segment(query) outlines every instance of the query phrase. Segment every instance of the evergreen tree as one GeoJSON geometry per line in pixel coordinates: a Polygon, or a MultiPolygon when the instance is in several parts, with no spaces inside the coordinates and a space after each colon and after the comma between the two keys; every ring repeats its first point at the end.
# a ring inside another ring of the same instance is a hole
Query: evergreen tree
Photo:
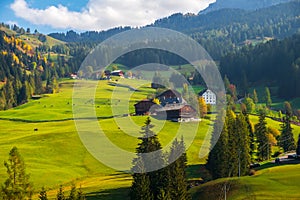
{"type": "Polygon", "coordinates": [[[0,110],[4,110],[6,107],[6,101],[4,91],[2,91],[4,90],[0,91],[0,110]]]}
{"type": "Polygon", "coordinates": [[[248,113],[252,113],[255,109],[255,105],[253,99],[249,98],[250,97],[246,97],[243,102],[244,102],[245,105],[248,113]]]}
{"type": "Polygon", "coordinates": [[[63,192],[63,187],[61,184],[60,187],[57,193],[56,198],[58,200],[65,200],[64,191],[63,192]]]}
{"type": "Polygon", "coordinates": [[[26,82],[25,82],[23,83],[22,84],[22,88],[21,86],[20,92],[18,96],[18,105],[26,103],[28,100],[29,96],[26,82]]]}
{"type": "Polygon", "coordinates": [[[293,136],[291,124],[291,120],[289,115],[287,115],[283,118],[283,122],[281,126],[281,134],[279,144],[283,149],[284,151],[285,152],[293,150],[297,149],[296,148],[295,141],[293,136]]]}
{"type": "Polygon", "coordinates": [[[249,170],[250,160],[251,162],[250,149],[250,145],[249,132],[248,125],[245,118],[243,114],[239,114],[236,118],[236,130],[238,138],[238,145],[239,163],[239,167],[240,175],[242,176],[247,174],[249,170]]]}
{"type": "Polygon", "coordinates": [[[265,99],[266,105],[269,109],[271,107],[272,103],[270,91],[268,87],[266,87],[265,90],[265,99]]]}
{"type": "Polygon", "coordinates": [[[211,145],[215,143],[215,146],[211,148],[206,166],[212,176],[213,180],[214,179],[231,176],[230,175],[228,164],[229,155],[228,148],[228,134],[227,123],[225,123],[224,122],[225,121],[224,117],[225,113],[224,112],[220,112],[217,116],[214,126],[213,132],[211,140],[211,145]],[[224,123],[224,124],[222,129],[221,129],[223,122],[224,123]]]}
{"type": "Polygon", "coordinates": [[[158,166],[164,166],[164,158],[161,150],[162,148],[156,134],[151,130],[153,127],[150,118],[147,118],[145,124],[142,128],[142,137],[138,138],[142,141],[137,148],[137,158],[133,160],[133,171],[142,173],[133,173],[133,183],[131,189],[131,199],[141,199],[141,197],[148,199],[158,199],[158,197],[161,193],[161,189],[166,193],[168,192],[167,188],[168,184],[167,178],[168,174],[165,168],[152,171],[158,166]],[[144,188],[137,188],[139,187],[146,187],[144,188]],[[152,154],[146,154],[151,153],[152,154]]]}
{"type": "Polygon", "coordinates": [[[41,94],[43,93],[43,89],[42,80],[40,75],[38,71],[36,69],[35,71],[34,77],[34,81],[35,87],[34,94],[41,94]]]}
{"type": "Polygon", "coordinates": [[[77,195],[76,186],[73,184],[70,191],[69,198],[68,196],[67,200],[77,200],[77,195]]]}
{"type": "Polygon", "coordinates": [[[39,195],[39,200],[48,200],[47,195],[47,193],[44,187],[42,187],[42,189],[39,195]]]}
{"type": "Polygon", "coordinates": [[[296,153],[298,155],[300,155],[300,135],[299,133],[298,138],[297,146],[296,153]]]}
{"type": "Polygon", "coordinates": [[[256,90],[254,88],[253,93],[253,97],[252,97],[255,104],[257,104],[259,102],[256,90]]]}
{"type": "Polygon", "coordinates": [[[225,122],[227,126],[228,134],[228,152],[229,157],[228,158],[228,162],[229,176],[237,176],[238,174],[238,165],[239,165],[238,161],[239,153],[239,148],[238,150],[239,144],[238,145],[239,140],[239,136],[237,134],[235,122],[235,115],[233,111],[229,109],[228,109],[226,113],[226,120],[225,122]]]}
{"type": "Polygon", "coordinates": [[[14,90],[12,83],[12,81],[8,80],[7,81],[4,87],[4,91],[6,102],[6,108],[4,109],[8,109],[16,106],[17,102],[15,96],[16,92],[14,90]]]}
{"type": "Polygon", "coordinates": [[[165,84],[164,86],[163,79],[160,73],[156,71],[152,79],[152,82],[151,87],[155,89],[167,87],[166,86],[165,84]]]}
{"type": "Polygon", "coordinates": [[[77,200],[85,200],[85,196],[82,190],[81,185],[77,192],[77,200]]]}
{"type": "Polygon", "coordinates": [[[186,159],[185,147],[184,142],[182,137],[181,142],[176,139],[175,139],[172,145],[169,156],[169,166],[167,167],[169,174],[169,186],[168,193],[169,191],[169,198],[166,198],[168,195],[164,194],[165,199],[179,199],[183,200],[190,199],[190,197],[187,191],[187,186],[188,186],[186,177],[187,157],[186,159]]]}
{"type": "Polygon", "coordinates": [[[285,103],[284,101],[284,107],[285,113],[288,118],[292,118],[293,116],[293,110],[290,103],[286,101],[285,103]]]}
{"type": "Polygon", "coordinates": [[[258,157],[260,160],[264,160],[269,159],[269,156],[271,152],[271,147],[268,138],[267,128],[265,119],[266,115],[264,111],[261,110],[260,113],[259,117],[259,121],[255,126],[255,134],[257,138],[258,148],[258,157]]]}
{"type": "Polygon", "coordinates": [[[130,192],[130,196],[131,200],[138,200],[142,199],[149,200],[154,200],[153,195],[150,189],[150,180],[148,174],[146,174],[144,165],[142,159],[137,159],[139,160],[135,160],[135,165],[134,167],[138,168],[144,173],[135,173],[132,175],[133,179],[133,180],[130,192]]]}
{"type": "Polygon", "coordinates": [[[255,139],[255,135],[252,122],[250,121],[249,116],[247,112],[243,112],[245,118],[245,122],[246,121],[249,134],[249,144],[250,152],[251,160],[255,159],[254,158],[254,153],[256,150],[255,139]]]}
{"type": "Polygon", "coordinates": [[[6,200],[16,200],[31,199],[32,193],[32,185],[29,181],[29,176],[26,172],[25,168],[25,164],[17,148],[13,147],[9,154],[9,159],[3,163],[7,170],[8,177],[4,183],[2,187],[3,199],[6,200]]]}

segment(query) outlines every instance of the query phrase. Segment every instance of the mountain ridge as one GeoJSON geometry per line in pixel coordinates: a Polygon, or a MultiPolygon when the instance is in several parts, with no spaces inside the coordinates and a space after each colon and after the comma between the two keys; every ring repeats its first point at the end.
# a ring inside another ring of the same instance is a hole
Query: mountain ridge
{"type": "Polygon", "coordinates": [[[286,3],[291,1],[293,0],[250,0],[252,1],[246,0],[217,0],[216,2],[212,3],[205,9],[199,12],[199,14],[203,14],[222,9],[227,8],[234,8],[246,10],[255,10],[268,7],[282,3],[286,3]]]}

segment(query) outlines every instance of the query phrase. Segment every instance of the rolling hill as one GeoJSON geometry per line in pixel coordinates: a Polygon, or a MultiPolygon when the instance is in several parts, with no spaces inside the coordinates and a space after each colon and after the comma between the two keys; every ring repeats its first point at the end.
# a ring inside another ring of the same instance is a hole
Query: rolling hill
{"type": "Polygon", "coordinates": [[[19,39],[20,39],[25,43],[33,47],[34,48],[38,47],[42,45],[46,45],[50,47],[50,48],[56,45],[63,45],[66,43],[50,36],[39,33],[33,34],[28,33],[22,34],[17,33],[17,32],[7,28],[8,27],[2,26],[0,26],[0,30],[5,32],[5,33],[10,36],[14,36],[19,39]]]}
{"type": "Polygon", "coordinates": [[[300,198],[300,168],[299,164],[297,165],[293,165],[279,166],[258,171],[256,175],[252,176],[238,178],[220,179],[210,182],[194,188],[190,191],[192,195],[194,200],[198,200],[225,199],[225,185],[226,187],[226,191],[227,199],[235,200],[242,199],[255,199],[259,200],[274,199],[284,199],[295,200],[300,198]]]}

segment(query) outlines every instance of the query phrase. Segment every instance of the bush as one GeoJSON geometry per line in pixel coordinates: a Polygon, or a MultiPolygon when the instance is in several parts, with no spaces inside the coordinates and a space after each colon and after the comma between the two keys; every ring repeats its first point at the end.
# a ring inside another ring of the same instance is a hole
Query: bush
{"type": "Polygon", "coordinates": [[[256,174],[256,171],[253,169],[252,168],[249,172],[249,176],[252,176],[256,174]]]}
{"type": "Polygon", "coordinates": [[[275,152],[274,153],[272,156],[273,158],[274,156],[274,158],[279,156],[281,153],[280,151],[277,151],[275,152]]]}

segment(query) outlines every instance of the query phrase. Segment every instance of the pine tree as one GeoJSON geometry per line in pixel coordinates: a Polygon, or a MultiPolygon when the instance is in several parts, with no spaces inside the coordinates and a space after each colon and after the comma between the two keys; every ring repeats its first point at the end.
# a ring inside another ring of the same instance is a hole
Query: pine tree
{"type": "Polygon", "coordinates": [[[271,107],[272,103],[270,91],[268,87],[266,87],[265,90],[265,99],[266,105],[269,109],[271,107]]]}
{"type": "Polygon", "coordinates": [[[64,191],[63,192],[63,187],[61,184],[60,187],[57,193],[56,198],[58,200],[65,200],[64,191]]]}
{"type": "Polygon", "coordinates": [[[169,174],[169,187],[168,191],[169,193],[169,198],[165,198],[168,197],[168,196],[164,195],[165,199],[179,199],[183,200],[190,199],[190,197],[187,191],[187,186],[188,186],[187,182],[186,173],[187,161],[184,142],[182,137],[181,142],[176,139],[175,139],[172,145],[169,155],[169,166],[167,167],[169,174]]]}
{"type": "Polygon", "coordinates": [[[44,187],[42,187],[42,189],[39,195],[39,199],[42,200],[48,200],[47,195],[47,193],[44,187]]]}
{"type": "Polygon", "coordinates": [[[144,172],[142,173],[135,173],[132,175],[133,179],[133,180],[130,192],[130,196],[131,200],[138,200],[142,199],[149,200],[154,200],[153,195],[150,189],[150,181],[149,177],[144,170],[145,170],[145,168],[141,159],[137,160],[139,161],[136,160],[135,167],[138,168],[144,172]]]}
{"type": "Polygon", "coordinates": [[[32,185],[29,181],[29,176],[26,172],[25,168],[25,164],[17,148],[13,147],[9,154],[9,160],[4,162],[4,166],[6,167],[8,175],[8,177],[4,183],[4,186],[2,186],[3,199],[6,200],[22,200],[27,198],[30,199],[32,195],[32,185]]]}
{"type": "Polygon", "coordinates": [[[235,122],[235,117],[236,117],[233,111],[232,110],[228,110],[226,114],[226,120],[225,122],[227,126],[228,134],[228,149],[229,155],[228,162],[229,176],[237,176],[238,174],[238,168],[239,162],[238,164],[239,148],[238,150],[239,144],[238,145],[239,140],[239,136],[237,134],[235,122]]]}
{"type": "Polygon", "coordinates": [[[17,100],[18,100],[18,105],[23,104],[27,102],[29,97],[28,88],[28,83],[27,78],[26,71],[24,71],[22,81],[22,85],[19,92],[17,100]]]}
{"type": "Polygon", "coordinates": [[[77,195],[76,186],[73,184],[71,187],[70,193],[68,198],[66,199],[69,200],[77,200],[77,195]]]}
{"type": "Polygon", "coordinates": [[[283,119],[283,123],[281,126],[281,133],[279,145],[283,148],[285,152],[288,151],[295,150],[296,148],[295,142],[292,131],[291,123],[291,119],[293,115],[293,111],[291,106],[289,102],[285,102],[284,104],[285,112],[285,116],[283,119]]]}
{"type": "Polygon", "coordinates": [[[165,162],[162,153],[161,149],[162,149],[160,142],[159,142],[156,134],[151,130],[153,126],[149,117],[148,117],[145,124],[142,128],[142,137],[138,138],[142,141],[137,148],[137,157],[133,161],[133,171],[135,172],[133,175],[133,183],[131,189],[131,199],[141,199],[141,196],[146,199],[157,199],[162,189],[167,193],[168,191],[167,189],[168,183],[166,180],[168,174],[167,173],[166,169],[162,168],[163,169],[154,170],[158,167],[163,167],[165,162]],[[147,187],[145,188],[137,188],[139,187],[147,187]],[[149,187],[147,186],[149,183],[149,187]],[[151,153],[152,154],[146,154],[151,153]]]}
{"type": "Polygon", "coordinates": [[[44,89],[43,90],[42,80],[39,72],[37,71],[39,70],[35,70],[34,77],[34,81],[35,87],[34,94],[42,94],[44,89]]]}
{"type": "Polygon", "coordinates": [[[258,148],[258,157],[260,160],[264,160],[269,159],[269,156],[271,152],[271,147],[268,138],[267,128],[265,119],[266,115],[264,111],[261,110],[260,113],[259,117],[259,121],[255,126],[255,134],[257,138],[258,148]]]}
{"type": "Polygon", "coordinates": [[[255,104],[257,104],[259,102],[256,90],[254,88],[253,93],[253,97],[252,98],[255,104]]]}
{"type": "Polygon", "coordinates": [[[18,96],[18,105],[21,104],[23,104],[27,102],[28,101],[29,93],[28,95],[27,85],[25,81],[23,84],[22,82],[22,88],[21,86],[20,92],[18,96]]]}
{"type": "Polygon", "coordinates": [[[5,95],[3,90],[1,91],[0,92],[0,110],[4,110],[6,107],[6,100],[5,95]]]}
{"type": "Polygon", "coordinates": [[[77,200],[85,200],[85,196],[82,190],[81,185],[77,192],[77,200]]]}
{"type": "Polygon", "coordinates": [[[239,165],[240,175],[242,176],[247,174],[249,170],[250,160],[251,162],[250,150],[250,146],[249,131],[247,123],[243,114],[239,114],[236,119],[236,128],[238,139],[238,147],[239,161],[239,165]]]}
{"type": "Polygon", "coordinates": [[[224,120],[225,114],[224,112],[220,112],[217,116],[217,118],[215,122],[212,136],[211,140],[211,148],[206,166],[212,176],[213,180],[214,179],[231,176],[230,175],[228,164],[229,155],[228,148],[228,134],[227,123],[224,123],[225,119],[224,120]],[[213,148],[212,146],[213,144],[215,144],[213,148]],[[223,126],[222,128],[222,124],[224,124],[223,126]]]}
{"type": "Polygon", "coordinates": [[[255,135],[253,125],[249,118],[249,117],[248,113],[244,110],[244,112],[242,112],[245,118],[245,122],[246,121],[249,134],[249,144],[250,152],[251,160],[254,160],[254,153],[256,150],[255,139],[255,135]]]}
{"type": "Polygon", "coordinates": [[[6,108],[4,109],[8,109],[13,107],[16,106],[17,102],[15,95],[16,93],[14,90],[14,88],[12,84],[12,83],[13,82],[8,80],[5,85],[4,87],[4,91],[6,102],[6,108]]]}
{"type": "Polygon", "coordinates": [[[298,155],[300,155],[300,135],[299,133],[298,138],[297,146],[296,153],[298,155]]]}

